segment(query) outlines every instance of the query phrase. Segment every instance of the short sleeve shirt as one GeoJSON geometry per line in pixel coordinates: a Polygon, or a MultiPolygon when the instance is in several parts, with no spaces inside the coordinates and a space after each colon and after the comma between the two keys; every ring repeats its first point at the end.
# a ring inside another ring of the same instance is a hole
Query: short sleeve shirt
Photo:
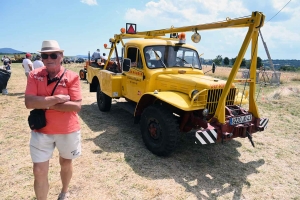
{"type": "Polygon", "coordinates": [[[33,63],[33,69],[36,69],[44,66],[44,63],[40,60],[35,60],[33,63]]]}
{"type": "MultiPolygon", "coordinates": [[[[80,130],[80,125],[78,116],[77,112],[73,111],[69,112],[64,112],[50,109],[46,111],[46,119],[47,123],[46,126],[38,130],[38,132],[49,134],[66,134],[74,132],[80,130]]],[[[41,67],[29,73],[25,94],[27,95],[46,96],[51,96],[52,90],[54,89],[56,82],[50,83],[49,85],[47,84],[48,80],[48,73],[45,67],[41,67]]],[[[74,72],[67,69],[64,75],[58,85],[53,95],[63,94],[64,95],[69,95],[71,101],[78,101],[82,100],[80,81],[79,76],[74,72]]],[[[56,77],[59,78],[65,70],[62,66],[60,71],[56,77]]]]}
{"type": "Polygon", "coordinates": [[[94,52],[92,56],[92,58],[97,59],[98,59],[102,56],[100,56],[100,52],[94,52]]]}
{"type": "Polygon", "coordinates": [[[29,74],[30,71],[29,64],[32,65],[33,64],[30,59],[25,58],[22,63],[24,67],[26,73],[27,71],[29,74]]]}

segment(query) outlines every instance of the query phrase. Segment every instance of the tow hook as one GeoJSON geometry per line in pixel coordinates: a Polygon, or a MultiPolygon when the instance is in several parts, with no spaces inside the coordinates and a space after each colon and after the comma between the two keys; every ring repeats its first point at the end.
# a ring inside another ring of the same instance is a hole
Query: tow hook
{"type": "Polygon", "coordinates": [[[251,143],[253,147],[255,147],[254,143],[252,139],[252,137],[248,131],[247,130],[246,134],[251,143]]]}
{"type": "Polygon", "coordinates": [[[227,138],[231,138],[233,135],[233,133],[224,132],[223,135],[227,138]]]}
{"type": "Polygon", "coordinates": [[[222,139],[222,145],[223,143],[225,138],[231,138],[233,135],[233,133],[231,133],[225,132],[224,134],[223,132],[222,139]]]}

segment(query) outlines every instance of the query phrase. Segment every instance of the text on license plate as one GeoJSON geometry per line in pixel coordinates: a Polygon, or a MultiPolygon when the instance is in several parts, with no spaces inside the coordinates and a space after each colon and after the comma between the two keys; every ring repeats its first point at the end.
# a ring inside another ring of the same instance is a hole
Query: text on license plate
{"type": "Polygon", "coordinates": [[[230,118],[230,125],[240,124],[243,123],[247,122],[252,121],[252,115],[250,114],[251,115],[247,115],[236,117],[230,118]]]}

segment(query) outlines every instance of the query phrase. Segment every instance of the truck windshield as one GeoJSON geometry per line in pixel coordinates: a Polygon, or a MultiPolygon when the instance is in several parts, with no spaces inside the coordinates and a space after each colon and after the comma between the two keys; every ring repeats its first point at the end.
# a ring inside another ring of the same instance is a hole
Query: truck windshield
{"type": "Polygon", "coordinates": [[[180,67],[187,68],[191,68],[202,69],[201,65],[197,51],[196,51],[192,49],[180,46],[148,46],[144,48],[144,52],[147,65],[148,68],[166,68],[176,68],[180,67]]]}

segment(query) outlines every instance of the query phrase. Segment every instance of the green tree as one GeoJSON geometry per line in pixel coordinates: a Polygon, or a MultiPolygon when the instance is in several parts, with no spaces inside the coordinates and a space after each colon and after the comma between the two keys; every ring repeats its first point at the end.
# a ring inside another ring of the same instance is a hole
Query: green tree
{"type": "MultiPolygon", "coordinates": [[[[240,67],[246,67],[246,60],[244,57],[240,65],[240,67]]],[[[233,59],[232,57],[231,62],[233,66],[236,60],[236,57],[234,58],[233,59]]]]}
{"type": "Polygon", "coordinates": [[[229,65],[229,61],[230,62],[228,57],[225,57],[223,60],[224,65],[227,65],[225,66],[229,65]]]}
{"type": "Polygon", "coordinates": [[[231,65],[234,65],[236,58],[235,56],[235,58],[231,58],[231,65]]]}
{"type": "Polygon", "coordinates": [[[217,65],[221,65],[222,64],[222,60],[223,60],[221,55],[220,55],[216,56],[216,58],[212,61],[217,65]]]}
{"type": "Polygon", "coordinates": [[[246,67],[246,59],[244,58],[243,57],[240,67],[246,67]]]}
{"type": "Polygon", "coordinates": [[[262,59],[259,57],[257,57],[257,68],[258,70],[261,66],[262,68],[262,59]]]}

